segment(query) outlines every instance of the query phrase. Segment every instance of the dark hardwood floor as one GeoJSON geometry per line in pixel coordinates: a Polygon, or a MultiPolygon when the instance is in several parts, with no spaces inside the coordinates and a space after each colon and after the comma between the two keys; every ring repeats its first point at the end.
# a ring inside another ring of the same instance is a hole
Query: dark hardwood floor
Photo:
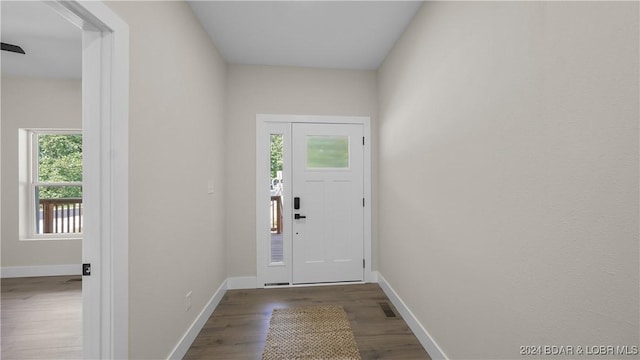
{"type": "Polygon", "coordinates": [[[82,359],[82,297],[80,276],[57,276],[52,277],[10,278],[1,280],[1,319],[0,330],[1,350],[0,355],[3,360],[16,359],[82,359]]]}
{"type": "MultiPolygon", "coordinates": [[[[247,290],[231,290],[227,292],[187,353],[184,359],[261,359],[272,308],[329,304],[342,305],[348,315],[362,359],[431,359],[377,284],[359,285],[349,285],[247,290]],[[387,317],[379,304],[387,302],[397,317],[387,317]]],[[[1,282],[1,358],[6,360],[15,359],[80,359],[82,355],[82,302],[80,277],[75,276],[4,279],[1,282]]]]}
{"type": "Polygon", "coordinates": [[[231,290],[227,292],[214,312],[201,331],[184,358],[189,360],[196,359],[260,359],[263,349],[272,309],[276,308],[328,304],[342,305],[347,313],[362,359],[431,359],[377,284],[365,284],[363,285],[350,285],[244,290],[231,290]],[[387,317],[378,303],[389,303],[396,317],[387,317]]]}

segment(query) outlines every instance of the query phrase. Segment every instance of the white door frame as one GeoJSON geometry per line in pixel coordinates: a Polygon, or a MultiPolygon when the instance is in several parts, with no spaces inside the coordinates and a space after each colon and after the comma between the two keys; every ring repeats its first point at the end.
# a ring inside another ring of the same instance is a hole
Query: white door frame
{"type": "Polygon", "coordinates": [[[129,26],[109,8],[100,1],[57,0],[49,4],[62,15],[82,29],[83,43],[82,75],[83,154],[83,198],[85,213],[83,236],[83,263],[91,263],[91,275],[83,277],[83,359],[128,359],[128,123],[129,106],[129,26]]]}
{"type": "MultiPolygon", "coordinates": [[[[265,191],[265,187],[269,182],[269,144],[270,124],[289,125],[293,123],[324,123],[347,124],[360,124],[364,127],[363,132],[366,139],[364,149],[364,192],[365,196],[364,221],[364,256],[365,260],[364,277],[364,282],[376,282],[371,270],[372,250],[372,230],[371,217],[372,211],[371,206],[372,202],[371,197],[371,137],[370,118],[362,116],[332,116],[298,115],[256,114],[256,241],[257,287],[262,289],[265,285],[267,262],[269,254],[264,234],[268,226],[268,215],[265,197],[260,195],[265,191]]],[[[292,285],[292,274],[289,270],[289,286],[309,286],[307,285],[292,285]]],[[[289,254],[289,269],[291,269],[291,254],[289,254]]],[[[291,170],[290,162],[286,167],[291,170]]]]}

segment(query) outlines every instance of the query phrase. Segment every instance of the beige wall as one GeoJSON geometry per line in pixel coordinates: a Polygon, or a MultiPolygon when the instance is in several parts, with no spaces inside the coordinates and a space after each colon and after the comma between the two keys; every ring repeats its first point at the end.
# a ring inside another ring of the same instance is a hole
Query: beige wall
{"type": "Polygon", "coordinates": [[[225,63],[200,25],[186,2],[107,2],[130,27],[130,82],[129,227],[129,296],[130,358],[161,359],[168,355],[226,277],[224,250],[224,127],[225,63]],[[192,290],[192,309],[185,313],[185,294],[192,290]],[[208,180],[214,180],[216,193],[207,195],[208,180]]]}
{"type": "MultiPolygon", "coordinates": [[[[228,65],[228,85],[226,139],[226,179],[227,183],[226,212],[227,268],[228,276],[256,276],[255,169],[255,148],[256,114],[336,115],[350,115],[371,116],[372,130],[377,127],[376,111],[377,105],[376,73],[372,71],[346,71],[305,68],[237,65],[228,65]]],[[[374,230],[374,267],[376,255],[374,230]]]]}
{"type": "Polygon", "coordinates": [[[2,197],[1,259],[2,267],[81,264],[81,240],[37,240],[19,241],[18,210],[19,203],[18,192],[18,174],[19,170],[18,155],[18,128],[54,128],[81,129],[82,125],[81,83],[77,80],[45,79],[14,77],[1,77],[1,135],[2,197]]]}
{"type": "Polygon", "coordinates": [[[520,345],[637,345],[639,337],[638,156],[638,65],[638,3],[577,2],[557,3],[467,3],[430,2],[425,4],[379,71],[380,105],[380,271],[451,359],[518,358],[520,345]]]}

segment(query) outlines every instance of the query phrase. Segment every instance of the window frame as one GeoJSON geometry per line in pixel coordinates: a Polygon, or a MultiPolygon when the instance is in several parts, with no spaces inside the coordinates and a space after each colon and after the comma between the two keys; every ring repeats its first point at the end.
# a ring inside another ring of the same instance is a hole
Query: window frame
{"type": "Polygon", "coordinates": [[[41,182],[39,179],[39,147],[38,136],[43,135],[82,135],[82,129],[50,128],[26,128],[19,129],[20,151],[20,196],[19,206],[20,240],[24,241],[39,240],[81,240],[83,237],[83,232],[75,233],[47,233],[39,234],[36,232],[37,228],[35,225],[38,220],[37,212],[39,212],[39,207],[36,203],[36,188],[46,186],[83,186],[83,181],[79,182],[41,182]]]}

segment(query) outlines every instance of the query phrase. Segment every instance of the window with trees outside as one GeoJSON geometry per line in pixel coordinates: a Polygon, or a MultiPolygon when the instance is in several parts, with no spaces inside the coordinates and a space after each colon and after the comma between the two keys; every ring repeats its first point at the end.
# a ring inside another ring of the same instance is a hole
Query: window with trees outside
{"type": "Polygon", "coordinates": [[[27,136],[30,144],[29,149],[30,156],[28,196],[29,203],[28,230],[30,237],[39,238],[49,237],[58,238],[78,237],[82,232],[83,224],[82,187],[82,133],[77,130],[27,130],[27,136]]]}

